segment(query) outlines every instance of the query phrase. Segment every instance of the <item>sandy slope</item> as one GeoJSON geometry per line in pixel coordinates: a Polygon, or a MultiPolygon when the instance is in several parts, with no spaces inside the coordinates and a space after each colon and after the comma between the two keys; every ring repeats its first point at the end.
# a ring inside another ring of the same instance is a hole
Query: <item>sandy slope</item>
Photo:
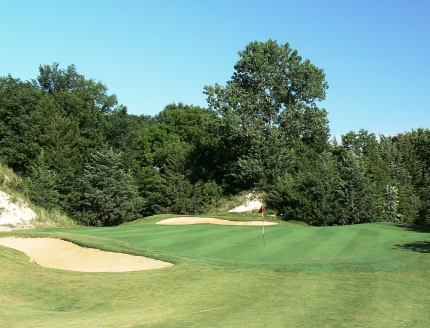
{"type": "Polygon", "coordinates": [[[254,199],[254,194],[252,193],[248,193],[245,199],[245,203],[241,205],[229,210],[228,212],[233,213],[240,213],[257,211],[263,206],[263,202],[259,199],[254,199]]]}
{"type": "Polygon", "coordinates": [[[263,226],[276,225],[277,223],[266,221],[233,221],[221,219],[212,218],[198,217],[176,217],[162,220],[157,222],[156,224],[165,225],[178,225],[201,224],[209,224],[222,225],[245,226],[263,226]]]}
{"type": "Polygon", "coordinates": [[[0,225],[7,225],[20,226],[27,225],[33,220],[37,218],[36,213],[29,207],[27,203],[18,198],[14,199],[8,194],[0,190],[0,225]]]}
{"type": "Polygon", "coordinates": [[[228,212],[233,213],[240,213],[258,211],[263,205],[263,203],[259,200],[250,200],[246,202],[246,204],[238,206],[228,211],[228,212]]]}
{"type": "Polygon", "coordinates": [[[135,271],[165,268],[174,264],[140,256],[136,256],[120,253],[108,252],[95,249],[82,247],[70,242],[58,239],[50,238],[25,238],[7,237],[5,238],[0,238],[0,245],[12,248],[23,252],[29,256],[31,261],[45,267],[66,270],[88,272],[118,272],[135,271]]]}

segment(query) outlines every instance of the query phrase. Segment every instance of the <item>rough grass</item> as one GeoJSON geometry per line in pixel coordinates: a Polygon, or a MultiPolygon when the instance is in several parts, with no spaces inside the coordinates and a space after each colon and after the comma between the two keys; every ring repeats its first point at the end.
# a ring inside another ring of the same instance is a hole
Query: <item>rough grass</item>
{"type": "Polygon", "coordinates": [[[266,228],[266,248],[261,240],[261,228],[205,225],[191,226],[160,226],[153,223],[170,215],[162,215],[114,228],[46,228],[14,233],[24,235],[50,235],[76,241],[83,245],[156,257],[175,261],[176,266],[160,270],[126,273],[81,273],[47,269],[30,263],[24,254],[5,248],[0,248],[0,326],[29,327],[268,327],[427,327],[430,319],[430,259],[429,255],[430,233],[420,229],[381,224],[318,228],[286,223],[266,228]]]}
{"type": "Polygon", "coordinates": [[[33,210],[37,213],[37,220],[33,221],[32,224],[38,227],[47,227],[51,226],[66,227],[74,227],[79,225],[66,214],[60,210],[52,209],[48,210],[44,208],[38,206],[32,205],[33,210]]]}

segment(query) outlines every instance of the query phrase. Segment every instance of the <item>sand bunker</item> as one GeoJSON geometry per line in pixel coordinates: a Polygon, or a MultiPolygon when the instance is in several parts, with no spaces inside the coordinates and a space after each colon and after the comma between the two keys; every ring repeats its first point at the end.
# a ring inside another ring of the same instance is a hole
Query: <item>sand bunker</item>
{"type": "Polygon", "coordinates": [[[0,238],[0,245],[12,248],[25,253],[30,257],[30,261],[45,267],[65,270],[87,272],[118,272],[135,271],[157,269],[168,267],[174,264],[166,262],[148,258],[141,256],[135,256],[122,253],[108,252],[92,248],[85,248],[71,242],[53,238],[25,238],[8,237],[4,238],[0,238]]]}
{"type": "Polygon", "coordinates": [[[263,226],[276,225],[277,223],[266,221],[235,221],[220,219],[213,218],[197,217],[176,217],[162,220],[157,222],[156,224],[165,225],[179,225],[202,224],[209,224],[222,225],[243,226],[263,226]]]}

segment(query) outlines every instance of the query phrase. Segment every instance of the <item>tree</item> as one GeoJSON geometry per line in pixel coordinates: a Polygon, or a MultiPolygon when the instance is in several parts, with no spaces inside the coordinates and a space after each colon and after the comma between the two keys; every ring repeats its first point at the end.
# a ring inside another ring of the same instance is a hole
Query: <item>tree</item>
{"type": "Polygon", "coordinates": [[[44,94],[41,98],[32,114],[32,119],[34,123],[35,136],[34,137],[37,141],[43,152],[43,157],[47,167],[57,175],[57,189],[61,195],[63,209],[67,208],[65,201],[65,195],[71,192],[76,174],[81,171],[81,156],[79,146],[80,135],[78,125],[61,110],[53,97],[49,94],[44,94]]]}
{"type": "Polygon", "coordinates": [[[36,159],[40,151],[39,146],[36,141],[32,114],[40,97],[40,92],[29,83],[8,76],[0,78],[0,158],[1,162],[10,167],[19,173],[25,173],[28,169],[32,161],[36,159]]]}
{"type": "Polygon", "coordinates": [[[340,220],[343,216],[343,206],[342,202],[343,196],[343,183],[341,179],[336,159],[328,152],[316,155],[311,153],[302,155],[297,158],[300,163],[300,168],[294,173],[285,172],[282,176],[278,178],[274,184],[267,192],[267,196],[266,200],[269,207],[274,209],[283,217],[287,219],[293,219],[303,221],[315,225],[326,225],[345,224],[340,220]]]}
{"type": "Polygon", "coordinates": [[[117,108],[118,105],[116,96],[108,94],[107,88],[103,83],[88,79],[78,73],[74,65],[70,65],[64,69],[60,68],[58,62],[51,65],[41,65],[39,68],[39,76],[33,81],[33,85],[39,89],[42,94],[47,94],[52,96],[56,104],[63,112],[63,114],[78,126],[80,136],[78,140],[79,142],[81,157],[84,159],[95,149],[106,143],[106,125],[107,115],[117,108]]]}
{"type": "Polygon", "coordinates": [[[342,180],[344,181],[343,186],[343,193],[344,197],[343,201],[344,211],[344,216],[339,220],[343,224],[352,224],[378,221],[382,215],[381,210],[381,201],[375,192],[374,185],[370,180],[365,167],[363,157],[350,150],[346,150],[340,157],[340,167],[342,180]]]}
{"type": "Polygon", "coordinates": [[[56,173],[50,169],[46,162],[45,155],[43,151],[42,151],[37,160],[30,168],[30,173],[26,180],[26,185],[30,199],[36,204],[49,209],[59,207],[60,195],[58,191],[58,178],[56,173]]]}
{"type": "Polygon", "coordinates": [[[213,111],[196,106],[180,104],[168,104],[155,118],[155,123],[159,129],[165,130],[168,135],[173,136],[177,136],[179,141],[188,149],[185,166],[187,167],[187,172],[182,172],[193,182],[200,180],[218,180],[220,183],[224,176],[223,171],[224,156],[219,134],[217,130],[220,122],[213,111]]]}
{"type": "MultiPolygon", "coordinates": [[[[397,147],[399,155],[398,162],[400,162],[402,167],[409,173],[410,178],[410,182],[414,188],[416,195],[420,198],[420,203],[418,206],[418,212],[416,218],[416,222],[421,223],[426,223],[430,222],[430,129],[418,129],[410,132],[393,137],[393,141],[397,147]]],[[[402,206],[402,200],[398,206],[402,206]]]]}
{"type": "Polygon", "coordinates": [[[50,65],[39,65],[39,74],[36,80],[33,80],[33,85],[37,87],[42,93],[47,93],[59,95],[65,92],[79,94],[84,102],[91,102],[93,107],[101,112],[108,113],[117,105],[117,100],[115,95],[108,95],[106,86],[100,82],[96,82],[91,79],[87,79],[82,75],[77,72],[75,65],[68,65],[65,69],[61,69],[58,63],[54,63],[50,65]]]}
{"type": "Polygon", "coordinates": [[[105,132],[107,143],[108,145],[121,152],[122,156],[122,161],[127,169],[136,172],[139,170],[141,164],[139,160],[141,154],[140,143],[140,135],[143,129],[147,128],[151,124],[152,118],[145,115],[140,116],[128,114],[126,106],[121,106],[114,109],[106,116],[106,128],[105,132]]]}
{"type": "Polygon", "coordinates": [[[384,212],[386,220],[390,222],[397,222],[402,220],[402,216],[401,215],[398,211],[398,206],[399,202],[398,197],[398,189],[394,186],[387,185],[386,188],[384,203],[384,212]]]}
{"type": "Polygon", "coordinates": [[[324,71],[306,60],[288,45],[270,40],[266,42],[251,42],[241,51],[231,79],[224,85],[207,86],[204,90],[208,100],[208,108],[182,104],[169,104],[155,117],[130,115],[105,85],[79,74],[73,64],[62,69],[58,64],[39,66],[39,76],[31,82],[0,76],[0,161],[16,170],[25,179],[30,197],[36,203],[49,208],[59,207],[77,220],[89,225],[114,225],[144,215],[163,212],[196,213],[210,209],[221,195],[256,187],[267,193],[268,205],[286,218],[292,218],[316,225],[348,224],[386,220],[400,220],[406,223],[430,223],[430,129],[419,129],[393,136],[378,136],[365,130],[342,135],[342,143],[328,142],[327,112],[318,105],[325,97],[327,86],[324,71]]]}
{"type": "Polygon", "coordinates": [[[122,167],[121,158],[120,154],[116,153],[111,149],[102,149],[91,154],[89,162],[85,165],[83,174],[79,179],[79,185],[75,196],[74,209],[76,217],[78,217],[82,223],[89,225],[102,226],[111,226],[135,219],[139,216],[139,211],[142,204],[142,201],[138,195],[137,190],[131,177],[122,167]]]}
{"type": "Polygon", "coordinates": [[[206,212],[204,211],[214,205],[221,195],[222,190],[214,181],[206,182],[199,181],[193,184],[183,174],[169,170],[168,170],[160,176],[159,182],[151,196],[152,202],[156,204],[155,212],[164,213],[189,214],[206,212]]]}
{"type": "MultiPolygon", "coordinates": [[[[262,180],[268,180],[264,173],[267,169],[264,164],[265,160],[258,150],[268,147],[272,144],[274,135],[280,140],[275,145],[282,144],[282,148],[291,147],[298,142],[302,142],[320,151],[326,150],[328,143],[328,129],[326,112],[317,107],[317,102],[324,99],[327,86],[324,71],[316,67],[308,60],[303,60],[298,53],[287,44],[281,45],[274,41],[270,40],[266,42],[251,42],[244,50],[239,52],[240,59],[234,67],[235,70],[231,79],[223,86],[217,85],[204,87],[209,106],[221,120],[223,126],[221,130],[223,143],[227,144],[230,152],[236,156],[231,156],[237,176],[241,176],[243,167],[254,167],[253,171],[261,172],[244,185],[245,188],[262,180]],[[273,133],[277,129],[281,133],[273,133]]],[[[279,168],[278,176],[284,168],[279,168]]]]}

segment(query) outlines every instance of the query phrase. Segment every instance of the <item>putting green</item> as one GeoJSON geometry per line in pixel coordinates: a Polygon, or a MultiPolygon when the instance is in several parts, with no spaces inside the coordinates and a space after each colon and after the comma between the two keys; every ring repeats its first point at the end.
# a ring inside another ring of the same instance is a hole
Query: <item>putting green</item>
{"type": "Polygon", "coordinates": [[[219,226],[212,225],[166,226],[154,224],[161,216],[113,228],[38,229],[13,234],[29,236],[57,236],[87,246],[148,256],[175,262],[176,266],[160,270],[126,273],[79,273],[48,269],[29,263],[24,254],[0,246],[0,327],[14,321],[16,327],[242,327],[308,327],[312,326],[373,327],[426,327],[430,318],[430,283],[430,235],[427,231],[384,224],[372,224],[338,227],[311,227],[285,223],[265,228],[265,247],[261,227],[219,226]]]}

